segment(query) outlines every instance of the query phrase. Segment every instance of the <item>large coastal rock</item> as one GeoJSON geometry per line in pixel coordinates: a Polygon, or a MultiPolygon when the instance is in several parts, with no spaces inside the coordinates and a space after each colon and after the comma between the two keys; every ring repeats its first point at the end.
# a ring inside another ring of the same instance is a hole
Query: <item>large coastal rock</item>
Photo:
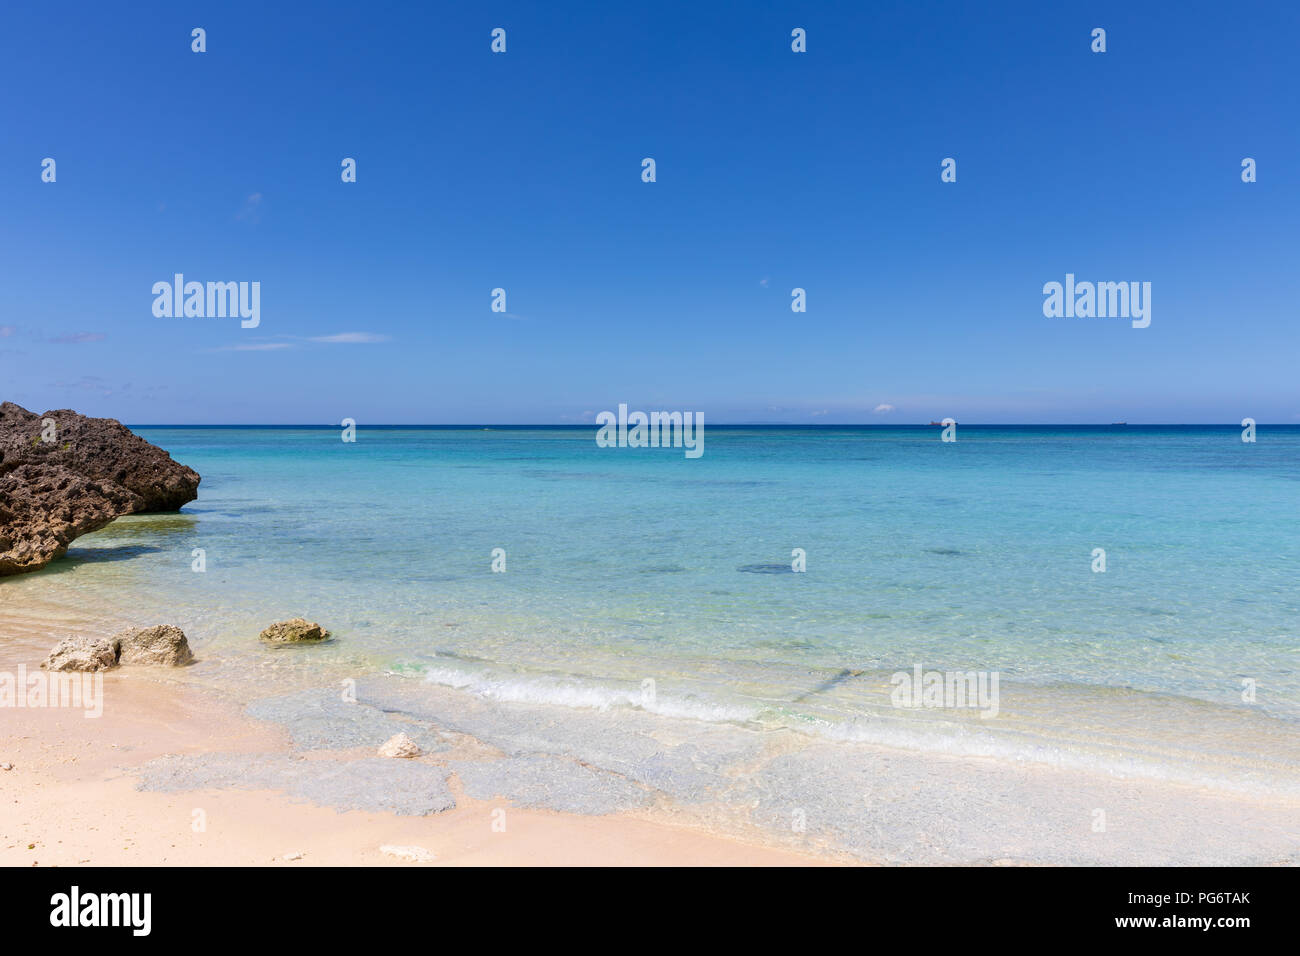
{"type": "Polygon", "coordinates": [[[114,420],[89,418],[65,409],[37,415],[7,401],[0,405],[0,576],[37,570],[66,553],[71,540],[103,527],[121,515],[153,511],[173,511],[196,498],[200,476],[114,420]]]}
{"type": "Polygon", "coordinates": [[[118,486],[85,478],[57,463],[16,463],[10,469],[7,462],[0,462],[0,576],[37,570],[66,553],[69,543],[79,536],[98,530],[119,516],[132,512],[134,500],[130,494],[118,486]]]}
{"type": "Polygon", "coordinates": [[[191,663],[194,659],[185,634],[176,626],[161,625],[145,628],[128,629],[108,639],[82,636],[67,638],[55,646],[41,666],[50,671],[97,671],[128,664],[171,666],[182,666],[191,663]]]}

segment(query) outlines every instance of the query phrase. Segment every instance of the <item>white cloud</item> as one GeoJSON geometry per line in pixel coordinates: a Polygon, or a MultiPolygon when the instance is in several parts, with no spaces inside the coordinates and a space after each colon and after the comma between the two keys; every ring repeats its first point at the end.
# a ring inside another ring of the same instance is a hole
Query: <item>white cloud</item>
{"type": "Polygon", "coordinates": [[[289,343],[251,343],[232,346],[219,350],[222,351],[271,351],[289,349],[295,347],[289,343]]]}
{"type": "Polygon", "coordinates": [[[318,343],[339,344],[369,344],[389,341],[390,336],[363,332],[346,332],[325,336],[313,337],[309,340],[318,343]]]}
{"type": "Polygon", "coordinates": [[[883,403],[876,406],[874,410],[874,414],[886,414],[894,412],[896,410],[894,405],[886,403],[883,403]]]}
{"type": "Polygon", "coordinates": [[[260,209],[263,198],[263,196],[259,191],[248,196],[240,210],[236,214],[235,218],[238,220],[256,223],[260,221],[260,209]]]}

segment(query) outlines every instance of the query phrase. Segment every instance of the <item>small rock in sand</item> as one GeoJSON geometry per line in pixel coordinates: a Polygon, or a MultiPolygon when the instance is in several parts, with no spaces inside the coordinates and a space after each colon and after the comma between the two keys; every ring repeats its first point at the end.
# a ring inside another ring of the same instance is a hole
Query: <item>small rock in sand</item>
{"type": "Polygon", "coordinates": [[[409,862],[431,862],[435,860],[435,855],[431,852],[422,847],[414,846],[382,845],[380,849],[381,853],[409,862]]]}
{"type": "Polygon", "coordinates": [[[297,861],[304,858],[304,854],[301,852],[295,852],[286,853],[281,859],[285,861],[297,861]]]}
{"type": "Polygon", "coordinates": [[[118,647],[116,642],[99,638],[78,636],[64,639],[53,648],[41,667],[53,671],[98,671],[112,668],[117,665],[118,647]]]}
{"type": "Polygon", "coordinates": [[[15,766],[11,763],[5,762],[7,763],[0,764],[0,770],[5,771],[11,771],[15,766]]]}
{"type": "Polygon", "coordinates": [[[180,628],[169,625],[160,625],[151,627],[131,629],[120,633],[113,638],[119,645],[118,663],[180,666],[192,663],[194,658],[185,635],[180,628]]]}
{"type": "Polygon", "coordinates": [[[330,636],[330,632],[316,623],[300,618],[295,618],[290,620],[274,623],[259,634],[263,642],[276,645],[320,643],[330,636]]]}
{"type": "Polygon", "coordinates": [[[408,736],[404,733],[398,733],[379,747],[378,755],[382,757],[403,758],[412,758],[420,756],[421,751],[418,745],[408,736]]]}
{"type": "Polygon", "coordinates": [[[41,666],[50,671],[98,671],[112,668],[122,664],[137,664],[179,666],[191,663],[194,659],[185,635],[177,626],[159,625],[153,627],[130,629],[107,639],[95,637],[78,636],[64,639],[55,646],[41,666]]]}

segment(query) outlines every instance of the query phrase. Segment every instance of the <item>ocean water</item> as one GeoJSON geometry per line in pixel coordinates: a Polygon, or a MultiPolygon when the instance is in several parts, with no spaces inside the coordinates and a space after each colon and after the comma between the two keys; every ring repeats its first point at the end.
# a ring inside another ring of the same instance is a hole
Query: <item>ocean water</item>
{"type": "Polygon", "coordinates": [[[0,582],[0,605],[65,608],[78,622],[179,623],[201,657],[222,661],[217,681],[262,681],[268,659],[364,674],[391,674],[486,699],[575,712],[629,710],[714,724],[797,731],[825,742],[862,742],[1164,776],[1237,788],[1300,790],[1300,591],[1300,427],[1261,427],[1253,445],[1234,427],[959,427],[957,442],[941,443],[937,427],[708,427],[703,458],[689,460],[680,449],[600,449],[591,428],[363,428],[353,444],[326,428],[136,428],[203,475],[199,498],[178,514],[133,516],[75,542],[67,558],[42,572],[0,582]],[[894,707],[891,674],[924,670],[998,673],[1000,713],[990,720],[969,709],[894,707]],[[322,622],[336,639],[309,651],[264,649],[256,634],[272,621],[298,615],[322,622]],[[792,571],[792,550],[806,552],[806,572],[792,571]],[[505,573],[491,570],[496,548],[505,549],[505,573]],[[206,572],[192,571],[194,549],[205,552],[206,572]],[[1105,549],[1106,572],[1093,571],[1096,548],[1105,549]]]}

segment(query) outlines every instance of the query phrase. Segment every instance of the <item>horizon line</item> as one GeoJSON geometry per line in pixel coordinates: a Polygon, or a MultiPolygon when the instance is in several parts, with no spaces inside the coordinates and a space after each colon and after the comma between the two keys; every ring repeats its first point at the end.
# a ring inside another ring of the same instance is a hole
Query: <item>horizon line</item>
{"type": "MultiPolygon", "coordinates": [[[[1025,422],[978,422],[964,423],[957,421],[957,426],[970,428],[1149,428],[1206,427],[1239,429],[1244,426],[1236,422],[1088,422],[1083,423],[1025,422]]],[[[412,428],[482,429],[541,429],[550,428],[579,429],[600,428],[595,422],[527,423],[466,422],[460,423],[357,423],[356,427],[389,429],[412,428]]],[[[809,422],[749,421],[745,422],[717,422],[708,427],[715,428],[796,428],[819,429],[848,428],[918,428],[943,427],[941,422],[886,423],[880,422],[809,422]]],[[[285,428],[338,430],[343,424],[283,423],[122,423],[131,428],[285,428]]],[[[1300,422],[1256,422],[1256,427],[1300,427],[1300,422]]]]}

